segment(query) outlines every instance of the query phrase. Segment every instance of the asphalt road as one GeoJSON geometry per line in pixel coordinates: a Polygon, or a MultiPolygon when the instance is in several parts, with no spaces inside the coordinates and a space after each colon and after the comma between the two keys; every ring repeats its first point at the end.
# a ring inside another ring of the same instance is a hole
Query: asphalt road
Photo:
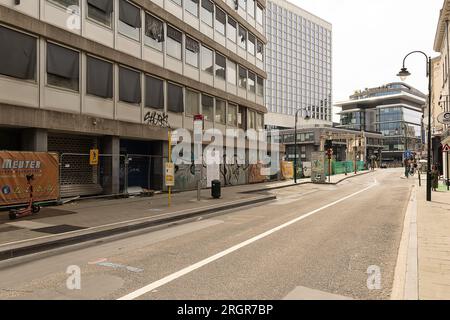
{"type": "Polygon", "coordinates": [[[402,171],[388,169],[353,178],[335,186],[304,185],[273,191],[278,197],[277,201],[234,211],[208,219],[199,219],[199,221],[62,254],[0,270],[0,299],[117,299],[121,298],[156,299],[309,299],[317,298],[389,299],[392,288],[405,211],[412,182],[401,178],[402,171]],[[79,266],[81,289],[70,290],[67,285],[76,287],[78,282],[66,272],[69,267],[76,272],[79,266]]]}

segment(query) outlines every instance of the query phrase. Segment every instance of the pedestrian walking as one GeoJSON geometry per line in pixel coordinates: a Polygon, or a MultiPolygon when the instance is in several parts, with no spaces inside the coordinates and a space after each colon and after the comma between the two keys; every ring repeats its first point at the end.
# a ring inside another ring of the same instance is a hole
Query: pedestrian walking
{"type": "Polygon", "coordinates": [[[440,175],[436,165],[433,165],[433,167],[431,173],[432,187],[433,191],[437,191],[439,182],[439,177],[440,175]]]}
{"type": "Polygon", "coordinates": [[[409,159],[405,159],[404,162],[405,177],[408,178],[409,178],[410,166],[410,164],[409,159]]]}

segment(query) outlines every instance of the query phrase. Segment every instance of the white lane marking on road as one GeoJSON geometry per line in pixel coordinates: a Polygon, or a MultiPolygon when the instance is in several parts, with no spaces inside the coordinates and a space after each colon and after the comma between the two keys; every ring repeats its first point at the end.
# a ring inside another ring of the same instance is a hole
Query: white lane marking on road
{"type": "Polygon", "coordinates": [[[374,178],[374,182],[369,186],[352,194],[326,205],[312,211],[299,217],[247,240],[214,255],[176,272],[169,275],[161,279],[141,288],[118,299],[119,300],[133,300],[160,287],[169,283],[200,268],[234,252],[255,242],[267,237],[270,235],[288,227],[317,213],[323,210],[345,201],[370,189],[379,184],[374,178]]]}
{"type": "Polygon", "coordinates": [[[305,193],[297,194],[296,194],[288,196],[282,197],[277,196],[277,199],[273,202],[268,204],[269,206],[273,206],[284,205],[296,202],[297,201],[301,198],[307,195],[318,192],[316,190],[305,193]]]}

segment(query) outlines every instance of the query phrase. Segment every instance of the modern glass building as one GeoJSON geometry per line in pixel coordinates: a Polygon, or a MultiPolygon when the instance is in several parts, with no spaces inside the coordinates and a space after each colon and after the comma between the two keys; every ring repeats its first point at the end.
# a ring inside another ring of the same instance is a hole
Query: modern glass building
{"type": "Polygon", "coordinates": [[[402,83],[391,83],[381,87],[368,89],[356,92],[351,96],[349,101],[339,103],[335,105],[342,108],[340,123],[339,127],[356,130],[381,132],[384,137],[383,156],[383,160],[389,162],[399,162],[403,160],[403,154],[406,149],[415,152],[421,152],[423,144],[423,109],[426,102],[426,95],[406,84],[402,83]]]}
{"type": "Polygon", "coordinates": [[[266,126],[270,128],[293,128],[295,112],[299,108],[309,108],[312,118],[311,123],[320,124],[330,124],[332,120],[332,30],[331,24],[296,6],[284,0],[267,1],[266,20],[266,37],[268,41],[265,58],[265,68],[268,75],[265,94],[268,113],[265,117],[266,126]]]}

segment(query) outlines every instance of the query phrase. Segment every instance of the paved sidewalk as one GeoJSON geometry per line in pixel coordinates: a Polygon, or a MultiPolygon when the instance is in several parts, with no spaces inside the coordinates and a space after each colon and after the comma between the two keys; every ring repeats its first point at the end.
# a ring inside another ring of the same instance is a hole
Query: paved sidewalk
{"type": "Polygon", "coordinates": [[[450,300],[450,193],[442,186],[439,192],[432,192],[432,202],[426,202],[426,181],[422,181],[422,187],[417,187],[417,216],[418,238],[418,273],[419,299],[424,300],[450,300]]]}
{"type": "MultiPolygon", "coordinates": [[[[102,199],[77,201],[60,206],[43,208],[38,215],[13,221],[8,220],[8,212],[0,212],[0,260],[16,256],[19,249],[27,253],[20,253],[23,255],[28,254],[27,248],[33,248],[33,252],[37,250],[43,251],[45,245],[71,244],[146,228],[168,223],[194,218],[198,216],[255,204],[276,199],[276,197],[271,190],[294,186],[292,181],[273,182],[222,188],[222,199],[212,199],[210,190],[201,190],[201,201],[197,201],[197,191],[192,191],[172,194],[172,206],[168,208],[168,194],[161,194],[151,197],[139,197],[108,200],[102,199]]],[[[367,173],[367,171],[356,174],[338,175],[331,177],[331,183],[336,184],[344,180],[367,173]]],[[[300,179],[297,183],[302,184],[310,183],[310,179],[300,179]]]]}

